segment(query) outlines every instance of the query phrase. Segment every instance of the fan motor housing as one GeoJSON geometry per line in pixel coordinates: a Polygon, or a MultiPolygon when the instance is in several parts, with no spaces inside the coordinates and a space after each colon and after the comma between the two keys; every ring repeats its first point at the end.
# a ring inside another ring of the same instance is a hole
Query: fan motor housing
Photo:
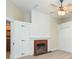
{"type": "Polygon", "coordinates": [[[61,4],[63,1],[64,0],[60,0],[61,4]]]}

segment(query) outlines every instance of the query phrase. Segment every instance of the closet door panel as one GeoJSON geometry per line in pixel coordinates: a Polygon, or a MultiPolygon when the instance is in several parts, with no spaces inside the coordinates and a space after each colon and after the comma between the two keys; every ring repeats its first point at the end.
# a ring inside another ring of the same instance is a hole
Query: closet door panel
{"type": "Polygon", "coordinates": [[[30,38],[30,25],[29,24],[24,22],[20,22],[16,21],[14,24],[15,26],[15,30],[14,28],[15,34],[15,45],[16,49],[15,47],[16,52],[16,54],[15,52],[16,58],[22,57],[27,55],[25,54],[28,54],[29,47],[28,47],[30,40],[29,42],[30,38]]]}
{"type": "Polygon", "coordinates": [[[67,52],[72,52],[72,31],[71,22],[66,22],[68,23],[61,24],[59,27],[58,42],[58,47],[62,50],[69,51],[67,52]]]}

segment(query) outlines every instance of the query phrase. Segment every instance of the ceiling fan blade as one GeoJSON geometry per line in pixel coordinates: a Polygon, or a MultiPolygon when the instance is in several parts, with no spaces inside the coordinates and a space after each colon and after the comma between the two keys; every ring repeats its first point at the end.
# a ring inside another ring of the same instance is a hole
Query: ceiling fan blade
{"type": "Polygon", "coordinates": [[[58,7],[56,6],[58,5],[53,4],[49,4],[51,5],[49,9],[50,9],[50,12],[51,14],[56,12],[58,7]]]}
{"type": "Polygon", "coordinates": [[[70,3],[65,6],[72,6],[72,4],[70,3]]]}
{"type": "Polygon", "coordinates": [[[68,5],[63,5],[65,6],[63,7],[72,8],[72,4],[66,4],[68,5]]]}
{"type": "Polygon", "coordinates": [[[54,4],[50,4],[52,5],[51,6],[56,7],[58,6],[54,4]]]}
{"type": "Polygon", "coordinates": [[[50,14],[55,14],[59,11],[57,10],[54,10],[50,11],[50,14]]]}
{"type": "Polygon", "coordinates": [[[72,13],[72,4],[68,4],[64,6],[64,10],[68,13],[72,13]]]}
{"type": "Polygon", "coordinates": [[[50,14],[56,13],[54,12],[50,12],[50,14]]]}

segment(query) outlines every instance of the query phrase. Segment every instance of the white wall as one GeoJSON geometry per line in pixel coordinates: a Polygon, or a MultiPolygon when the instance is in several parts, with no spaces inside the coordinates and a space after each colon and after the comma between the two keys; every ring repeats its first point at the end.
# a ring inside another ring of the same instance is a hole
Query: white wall
{"type": "Polygon", "coordinates": [[[59,35],[58,40],[58,48],[65,51],[72,52],[72,22],[70,21],[59,25],[59,32],[58,37],[59,35]]]}
{"type": "Polygon", "coordinates": [[[25,20],[23,20],[24,18],[24,12],[13,3],[12,2],[11,0],[6,0],[6,16],[16,20],[23,21],[25,20]]]}
{"type": "Polygon", "coordinates": [[[29,12],[25,12],[24,17],[24,21],[31,23],[31,11],[29,12]]]}
{"type": "Polygon", "coordinates": [[[51,16],[51,22],[50,20],[51,28],[51,36],[52,38],[50,42],[51,50],[57,49],[58,48],[57,44],[58,38],[58,28],[57,19],[53,16],[51,16]]]}
{"type": "Polygon", "coordinates": [[[31,37],[50,37],[50,16],[48,15],[35,10],[33,10],[32,12],[32,16],[31,20],[32,18],[31,29],[32,27],[31,33],[31,37]]]}

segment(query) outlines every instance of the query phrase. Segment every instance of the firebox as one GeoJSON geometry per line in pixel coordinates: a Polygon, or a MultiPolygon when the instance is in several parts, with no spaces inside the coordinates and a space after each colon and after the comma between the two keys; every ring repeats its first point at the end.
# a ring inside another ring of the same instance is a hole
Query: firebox
{"type": "Polygon", "coordinates": [[[48,44],[47,40],[34,40],[34,56],[42,54],[47,53],[47,42],[48,44]]]}

